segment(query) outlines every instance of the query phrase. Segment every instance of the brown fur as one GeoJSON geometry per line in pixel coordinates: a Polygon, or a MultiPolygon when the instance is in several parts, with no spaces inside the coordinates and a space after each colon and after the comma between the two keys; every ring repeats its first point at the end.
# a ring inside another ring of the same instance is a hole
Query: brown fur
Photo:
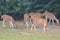
{"type": "Polygon", "coordinates": [[[58,24],[59,22],[59,21],[53,13],[46,11],[43,13],[43,16],[45,16],[47,22],[47,19],[49,19],[49,23],[50,23],[51,19],[54,25],[54,19],[58,24]]]}
{"type": "MultiPolygon", "coordinates": [[[[10,16],[8,15],[3,15],[2,14],[1,19],[3,19],[3,22],[10,22],[8,23],[12,22],[12,26],[14,24],[16,28],[18,26],[14,19],[10,16]]],[[[4,23],[4,25],[5,25],[5,24],[4,23]]]]}
{"type": "Polygon", "coordinates": [[[38,16],[38,14],[31,13],[29,16],[31,16],[31,18],[33,22],[31,27],[31,31],[33,27],[37,28],[35,27],[38,22],[42,24],[45,28],[44,31],[45,31],[47,27],[47,23],[45,19],[44,19],[40,16],[38,16]]]}

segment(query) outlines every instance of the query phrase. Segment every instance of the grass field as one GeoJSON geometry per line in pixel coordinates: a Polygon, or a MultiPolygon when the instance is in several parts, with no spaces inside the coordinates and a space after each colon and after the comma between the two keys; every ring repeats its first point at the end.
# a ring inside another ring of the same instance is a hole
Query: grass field
{"type": "MultiPolygon", "coordinates": [[[[49,31],[44,32],[40,30],[41,31],[32,31],[28,30],[27,32],[24,28],[26,27],[23,28],[21,22],[19,22],[19,25],[20,29],[7,29],[9,28],[4,29],[0,29],[0,40],[60,40],[60,34],[59,27],[57,31],[57,29],[54,29],[50,30],[51,28],[49,30],[49,31]],[[25,33],[29,34],[28,35],[22,34],[20,34],[20,32],[25,33]],[[21,28],[22,28],[22,29],[21,30],[21,28]]],[[[0,25],[3,25],[1,23],[0,21],[0,25]]],[[[53,27],[52,26],[52,28],[53,28],[53,27]]]]}

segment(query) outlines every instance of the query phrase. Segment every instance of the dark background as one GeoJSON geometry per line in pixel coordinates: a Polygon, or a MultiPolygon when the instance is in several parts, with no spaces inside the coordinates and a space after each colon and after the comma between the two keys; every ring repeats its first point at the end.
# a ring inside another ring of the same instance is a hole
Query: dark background
{"type": "MultiPolygon", "coordinates": [[[[34,12],[44,12],[46,9],[47,11],[54,13],[58,19],[60,19],[60,0],[0,0],[0,17],[5,14],[12,16],[15,20],[22,20],[23,18],[24,13],[28,13],[29,14],[29,13],[34,11],[34,12]]],[[[2,19],[0,18],[0,19],[2,19]]]]}

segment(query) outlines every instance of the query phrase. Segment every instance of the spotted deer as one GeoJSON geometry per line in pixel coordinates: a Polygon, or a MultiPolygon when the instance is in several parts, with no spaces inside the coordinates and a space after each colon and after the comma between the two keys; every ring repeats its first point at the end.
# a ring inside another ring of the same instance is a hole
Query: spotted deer
{"type": "Polygon", "coordinates": [[[26,12],[24,15],[24,27],[25,25],[27,30],[29,26],[29,16],[26,12]]]}
{"type": "Polygon", "coordinates": [[[31,16],[30,15],[39,17],[43,17],[42,14],[43,13],[37,12],[32,12],[29,14],[30,18],[30,24],[31,22],[31,16]]]}
{"type": "Polygon", "coordinates": [[[31,16],[32,21],[31,30],[32,31],[34,27],[35,32],[36,30],[36,24],[39,23],[40,23],[44,26],[43,29],[45,32],[47,29],[47,24],[46,20],[41,17],[43,15],[39,16],[41,15],[37,13],[38,14],[32,13],[30,13],[29,16],[31,16]]]}
{"type": "Polygon", "coordinates": [[[9,23],[11,28],[15,28],[13,27],[14,25],[16,29],[18,26],[16,22],[12,17],[12,16],[7,15],[3,15],[2,14],[1,19],[3,19],[3,27],[5,27],[5,22],[8,22],[9,23]]]}
{"type": "Polygon", "coordinates": [[[43,13],[43,16],[45,16],[47,22],[47,19],[49,19],[49,25],[51,21],[52,20],[54,26],[54,19],[58,24],[59,22],[59,21],[53,13],[46,11],[43,13]]]}

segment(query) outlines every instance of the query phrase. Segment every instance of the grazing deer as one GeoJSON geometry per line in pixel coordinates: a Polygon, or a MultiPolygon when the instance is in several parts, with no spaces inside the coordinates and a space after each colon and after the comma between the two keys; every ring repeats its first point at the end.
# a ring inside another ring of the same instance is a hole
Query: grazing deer
{"type": "Polygon", "coordinates": [[[7,15],[3,15],[2,14],[1,19],[3,19],[3,27],[5,27],[5,22],[6,22],[10,23],[10,27],[13,28],[14,25],[17,29],[18,24],[17,26],[17,24],[13,18],[11,16],[7,15]]]}
{"type": "Polygon", "coordinates": [[[33,14],[28,15],[31,16],[32,22],[31,30],[33,30],[33,26],[35,31],[36,29],[36,25],[37,23],[41,23],[44,27],[43,30],[46,31],[47,29],[47,24],[46,20],[41,17],[40,14],[38,17],[38,12],[35,16],[35,14],[31,15],[33,14]]]}
{"type": "Polygon", "coordinates": [[[28,29],[29,23],[29,15],[25,13],[24,16],[24,24],[28,29]]]}
{"type": "Polygon", "coordinates": [[[49,19],[49,24],[52,19],[52,21],[54,26],[54,19],[58,24],[59,22],[59,21],[54,14],[47,11],[46,10],[43,14],[43,16],[45,16],[47,22],[47,19],[49,19]]]}

